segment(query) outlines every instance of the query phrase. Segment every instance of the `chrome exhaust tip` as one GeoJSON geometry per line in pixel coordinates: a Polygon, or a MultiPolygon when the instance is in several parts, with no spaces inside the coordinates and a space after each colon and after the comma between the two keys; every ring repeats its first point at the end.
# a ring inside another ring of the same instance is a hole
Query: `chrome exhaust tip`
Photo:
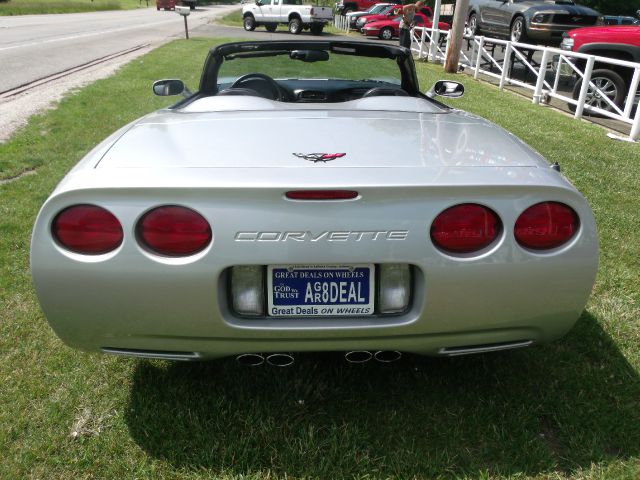
{"type": "Polygon", "coordinates": [[[267,356],[266,359],[267,364],[278,367],[287,367],[292,365],[295,360],[293,355],[288,353],[275,353],[267,356]]]}
{"type": "Polygon", "coordinates": [[[247,366],[252,367],[263,365],[265,363],[265,359],[263,355],[254,353],[249,353],[247,354],[242,354],[237,356],[236,359],[237,363],[243,366],[247,366]]]}
{"type": "Polygon", "coordinates": [[[374,355],[375,360],[382,363],[391,363],[397,361],[402,357],[402,353],[398,351],[377,351],[374,355]]]}
{"type": "Polygon", "coordinates": [[[350,351],[345,353],[344,357],[346,361],[350,363],[357,364],[364,363],[369,361],[373,358],[373,354],[369,351],[350,351]]]}

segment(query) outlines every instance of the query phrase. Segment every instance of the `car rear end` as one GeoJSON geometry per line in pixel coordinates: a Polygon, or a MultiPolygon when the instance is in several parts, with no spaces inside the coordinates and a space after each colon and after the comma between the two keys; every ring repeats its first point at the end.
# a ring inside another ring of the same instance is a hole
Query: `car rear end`
{"type": "Polygon", "coordinates": [[[174,10],[176,5],[176,0],[156,0],[156,4],[157,10],[163,9],[166,10],[174,10]]]}
{"type": "Polygon", "coordinates": [[[323,24],[330,23],[333,19],[333,11],[330,7],[314,6],[309,10],[310,15],[309,22],[319,24],[317,23],[323,24]]]}
{"type": "MultiPolygon", "coordinates": [[[[555,171],[513,139],[494,153],[484,149],[495,138],[487,125],[475,133],[466,120],[429,119],[407,114],[384,116],[371,112],[356,119],[334,113],[332,124],[353,127],[356,143],[325,139],[328,157],[320,158],[311,138],[282,142],[267,152],[247,141],[234,153],[221,135],[216,148],[200,149],[204,130],[216,131],[201,117],[191,119],[190,126],[201,125],[177,157],[172,148],[182,132],[169,133],[164,122],[151,122],[126,134],[128,147],[111,146],[101,162],[72,172],[44,206],[35,225],[32,246],[32,271],[38,296],[51,326],[66,343],[79,348],[124,354],[183,359],[212,358],[254,352],[393,350],[433,355],[453,355],[543,343],[564,335],[580,315],[591,290],[597,265],[597,241],[593,216],[582,196],[555,171]],[[415,152],[398,157],[398,144],[369,137],[365,148],[365,134],[382,129],[414,134],[426,122],[430,123],[415,152]],[[152,130],[166,130],[154,145],[146,143],[152,130]]],[[[285,131],[330,125],[326,118],[302,112],[294,119],[276,123],[285,131]]],[[[219,128],[238,126],[227,119],[219,128]]]]}

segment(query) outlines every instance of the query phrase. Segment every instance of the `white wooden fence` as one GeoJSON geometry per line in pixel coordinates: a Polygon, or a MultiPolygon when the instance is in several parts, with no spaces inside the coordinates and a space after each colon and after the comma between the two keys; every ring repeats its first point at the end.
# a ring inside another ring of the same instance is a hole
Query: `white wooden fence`
{"type": "MultiPolygon", "coordinates": [[[[498,80],[500,90],[507,84],[518,86],[531,91],[533,104],[540,104],[542,100],[553,98],[563,101],[573,106],[575,119],[582,118],[585,111],[623,122],[631,125],[629,140],[636,141],[640,139],[640,109],[637,105],[640,80],[640,63],[631,62],[604,57],[581,54],[559,49],[478,36],[468,38],[472,46],[471,53],[461,51],[460,64],[472,70],[476,79],[480,73],[498,80]],[[592,76],[596,63],[598,68],[623,67],[633,72],[622,107],[616,104],[602,91],[603,86],[594,84],[592,76]],[[569,75],[575,75],[582,80],[582,86],[576,99],[559,90],[561,79],[569,75]],[[528,83],[512,76],[512,67],[515,60],[521,63],[527,72],[535,77],[535,83],[528,83]],[[600,108],[589,104],[588,100],[595,98],[607,108],[600,108]],[[532,59],[535,54],[543,56],[538,64],[532,59]],[[497,46],[500,50],[500,57],[495,52],[497,46]]],[[[418,58],[427,58],[433,61],[439,61],[445,58],[450,33],[431,28],[415,27],[412,33],[412,50],[418,58]],[[447,36],[445,41],[439,41],[443,36],[447,36]]]]}
{"type": "Polygon", "coordinates": [[[348,17],[347,17],[343,15],[335,15],[334,18],[334,27],[340,30],[342,30],[346,32],[349,32],[349,27],[350,29],[349,22],[348,17]]]}

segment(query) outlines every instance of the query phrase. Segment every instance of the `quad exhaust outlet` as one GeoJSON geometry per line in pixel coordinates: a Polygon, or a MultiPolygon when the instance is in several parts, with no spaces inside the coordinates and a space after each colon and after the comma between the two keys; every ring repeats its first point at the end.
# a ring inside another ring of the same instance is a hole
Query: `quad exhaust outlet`
{"type": "Polygon", "coordinates": [[[281,367],[287,367],[293,365],[295,358],[291,353],[274,353],[266,355],[258,353],[247,353],[236,356],[237,363],[243,366],[255,367],[264,365],[265,363],[272,366],[281,367]]]}
{"type": "Polygon", "coordinates": [[[401,352],[397,351],[377,351],[374,353],[367,351],[357,350],[359,351],[352,351],[346,352],[344,356],[346,361],[353,364],[358,364],[367,362],[373,359],[382,363],[391,363],[399,360],[402,356],[401,352]]]}

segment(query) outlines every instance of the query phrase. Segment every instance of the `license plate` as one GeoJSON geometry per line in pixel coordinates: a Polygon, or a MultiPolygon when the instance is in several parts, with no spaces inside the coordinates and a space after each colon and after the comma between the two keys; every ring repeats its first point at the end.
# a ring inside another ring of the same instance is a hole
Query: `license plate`
{"type": "Polygon", "coordinates": [[[370,315],[374,313],[374,264],[359,265],[276,265],[268,266],[268,307],[270,316],[290,317],[297,316],[355,316],[370,315]]]}

